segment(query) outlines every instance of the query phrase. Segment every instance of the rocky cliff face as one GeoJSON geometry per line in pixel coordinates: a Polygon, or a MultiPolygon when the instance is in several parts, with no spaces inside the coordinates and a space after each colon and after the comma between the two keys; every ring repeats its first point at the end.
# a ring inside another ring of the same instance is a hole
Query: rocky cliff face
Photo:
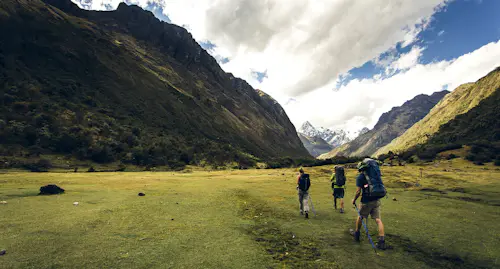
{"type": "Polygon", "coordinates": [[[325,141],[320,137],[316,136],[312,137],[309,137],[299,133],[299,137],[301,141],[310,154],[314,157],[318,157],[320,155],[328,152],[332,150],[333,148],[332,146],[325,141]]]}
{"type": "Polygon", "coordinates": [[[429,95],[419,95],[409,101],[405,102],[402,106],[394,108],[382,115],[373,129],[359,136],[352,141],[336,149],[329,153],[322,155],[321,158],[328,158],[339,155],[346,156],[370,156],[375,153],[378,149],[386,145],[396,138],[401,135],[418,121],[426,116],[429,112],[449,91],[442,91],[429,95]]]}
{"type": "Polygon", "coordinates": [[[249,154],[263,159],[281,157],[309,157],[282,107],[268,95],[253,88],[244,81],[224,72],[213,58],[199,46],[188,32],[179,26],[159,21],[152,13],[135,6],[120,5],[116,11],[101,12],[81,10],[69,0],[12,0],[0,2],[0,94],[8,97],[0,110],[2,119],[17,126],[0,134],[4,140],[2,154],[19,154],[31,147],[37,147],[46,152],[76,155],[80,158],[104,162],[119,160],[141,164],[154,163],[190,162],[209,158],[220,161],[240,159],[249,154]],[[29,130],[29,136],[23,135],[29,130]]]}

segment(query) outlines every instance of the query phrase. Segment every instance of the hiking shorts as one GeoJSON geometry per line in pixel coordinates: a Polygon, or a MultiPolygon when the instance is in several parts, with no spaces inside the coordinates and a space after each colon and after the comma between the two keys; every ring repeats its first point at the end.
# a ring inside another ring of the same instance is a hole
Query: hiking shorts
{"type": "Polygon", "coordinates": [[[377,201],[371,201],[367,203],[361,203],[361,206],[359,210],[360,211],[360,215],[364,218],[368,218],[368,215],[371,215],[372,219],[380,219],[381,217],[380,211],[381,201],[379,200],[375,200],[377,201]]]}
{"type": "Polygon", "coordinates": [[[345,192],[343,188],[334,188],[333,193],[334,198],[342,198],[340,199],[344,198],[344,196],[345,192]]]}

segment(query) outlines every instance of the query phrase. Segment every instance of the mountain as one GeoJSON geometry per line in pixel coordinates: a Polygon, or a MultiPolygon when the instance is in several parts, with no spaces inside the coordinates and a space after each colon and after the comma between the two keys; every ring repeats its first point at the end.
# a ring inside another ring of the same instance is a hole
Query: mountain
{"type": "Polygon", "coordinates": [[[491,95],[479,102],[480,103],[466,113],[458,115],[456,117],[440,127],[438,132],[436,133],[429,139],[428,144],[448,144],[457,143],[464,145],[473,143],[484,140],[491,142],[496,142],[500,141],[500,88],[497,88],[491,95]]]}
{"type": "Polygon", "coordinates": [[[409,129],[402,135],[384,147],[378,150],[375,154],[379,155],[390,151],[397,152],[402,152],[418,145],[427,143],[429,140],[434,143],[440,142],[453,143],[465,143],[480,139],[494,139],[498,140],[498,114],[494,114],[498,109],[498,93],[500,86],[500,68],[498,68],[474,83],[469,83],[461,85],[443,99],[430,111],[428,115],[409,129]]]}
{"type": "Polygon", "coordinates": [[[357,138],[357,137],[366,133],[370,131],[370,129],[366,127],[363,128],[357,132],[355,138],[357,138]]]}
{"type": "Polygon", "coordinates": [[[0,0],[0,99],[0,155],[21,156],[32,154],[62,154],[99,162],[119,161],[143,165],[175,165],[179,163],[244,161],[252,155],[261,159],[284,157],[298,158],[309,157],[285,111],[275,100],[263,92],[253,89],[248,83],[223,71],[217,63],[192,37],[184,28],[158,20],[151,12],[121,3],[116,11],[84,11],[68,0],[0,0]]]}
{"type": "Polygon", "coordinates": [[[419,95],[406,102],[402,106],[393,108],[388,112],[382,114],[374,128],[366,133],[362,134],[352,141],[339,147],[328,153],[320,156],[320,158],[330,158],[338,155],[349,156],[371,156],[381,147],[385,146],[395,138],[401,135],[409,128],[421,119],[425,117],[429,112],[449,91],[442,91],[429,95],[419,95]]]}
{"type": "Polygon", "coordinates": [[[307,136],[299,133],[298,135],[301,141],[310,154],[314,157],[316,157],[324,153],[331,151],[334,148],[320,137],[316,136],[312,137],[307,136]]]}
{"type": "Polygon", "coordinates": [[[346,143],[350,141],[348,133],[341,129],[333,131],[329,129],[321,127],[318,129],[313,126],[310,122],[306,121],[300,128],[297,132],[308,137],[318,137],[322,139],[332,146],[337,147],[346,143]]]}
{"type": "Polygon", "coordinates": [[[319,131],[308,121],[304,122],[300,128],[299,127],[298,133],[300,133],[310,137],[319,136],[321,135],[319,131]]]}

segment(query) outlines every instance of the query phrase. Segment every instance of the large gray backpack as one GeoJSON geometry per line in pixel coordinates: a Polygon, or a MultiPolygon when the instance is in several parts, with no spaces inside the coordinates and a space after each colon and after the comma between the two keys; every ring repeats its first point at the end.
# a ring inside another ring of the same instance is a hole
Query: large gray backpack
{"type": "Polygon", "coordinates": [[[336,166],[335,169],[335,185],[338,186],[344,186],[346,182],[345,171],[344,172],[344,167],[340,166],[336,166]]]}

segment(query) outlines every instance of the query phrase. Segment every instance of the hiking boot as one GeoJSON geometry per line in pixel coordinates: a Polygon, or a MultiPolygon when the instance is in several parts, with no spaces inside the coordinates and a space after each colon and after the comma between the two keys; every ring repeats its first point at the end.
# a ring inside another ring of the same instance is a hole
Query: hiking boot
{"type": "Polygon", "coordinates": [[[309,218],[308,212],[305,212],[305,217],[306,219],[309,218]]]}
{"type": "Polygon", "coordinates": [[[354,233],[354,238],[356,242],[360,242],[360,231],[358,231],[354,233]]]}
{"type": "Polygon", "coordinates": [[[342,207],[340,210],[340,213],[344,214],[342,213],[344,213],[344,209],[342,207]]]}
{"type": "Polygon", "coordinates": [[[385,242],[385,240],[381,238],[379,238],[377,245],[376,245],[378,249],[385,250],[387,248],[385,242]]]}
{"type": "Polygon", "coordinates": [[[300,211],[300,215],[304,215],[304,212],[302,211],[300,211]]]}
{"type": "Polygon", "coordinates": [[[357,231],[357,232],[352,229],[349,230],[351,231],[349,231],[352,236],[354,236],[354,238],[356,242],[360,242],[360,231],[357,231]]]}

